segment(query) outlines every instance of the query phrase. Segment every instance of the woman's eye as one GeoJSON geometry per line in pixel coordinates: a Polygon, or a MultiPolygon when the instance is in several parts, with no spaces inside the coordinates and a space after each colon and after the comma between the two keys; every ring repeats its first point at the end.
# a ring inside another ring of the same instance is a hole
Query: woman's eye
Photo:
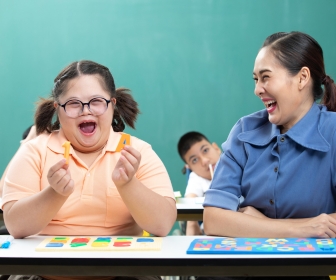
{"type": "Polygon", "coordinates": [[[203,151],[203,153],[208,153],[209,149],[210,148],[205,148],[203,151]]]}
{"type": "Polygon", "coordinates": [[[192,160],[192,164],[196,164],[197,163],[197,159],[195,158],[193,159],[192,160]]]}

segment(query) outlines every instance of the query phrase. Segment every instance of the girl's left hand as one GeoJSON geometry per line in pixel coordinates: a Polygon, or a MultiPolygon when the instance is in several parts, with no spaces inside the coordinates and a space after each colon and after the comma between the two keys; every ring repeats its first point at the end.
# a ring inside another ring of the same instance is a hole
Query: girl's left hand
{"type": "Polygon", "coordinates": [[[120,187],[130,182],[134,176],[139,167],[139,166],[141,159],[141,154],[131,146],[125,145],[121,153],[120,159],[118,161],[112,174],[112,179],[116,186],[120,187]]]}

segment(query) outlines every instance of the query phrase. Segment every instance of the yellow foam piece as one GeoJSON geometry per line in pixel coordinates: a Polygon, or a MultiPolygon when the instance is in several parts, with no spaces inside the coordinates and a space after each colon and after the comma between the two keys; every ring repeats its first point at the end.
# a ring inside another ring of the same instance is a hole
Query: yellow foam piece
{"type": "Polygon", "coordinates": [[[143,231],[143,235],[141,236],[148,237],[152,235],[148,232],[144,230],[143,231]]]}
{"type": "Polygon", "coordinates": [[[69,160],[70,148],[70,144],[72,144],[68,141],[67,141],[61,146],[64,147],[64,157],[66,160],[66,164],[69,164],[69,160]]]}
{"type": "Polygon", "coordinates": [[[115,151],[118,152],[120,152],[123,148],[126,145],[130,145],[130,135],[125,133],[123,133],[121,137],[119,142],[115,151]]]}

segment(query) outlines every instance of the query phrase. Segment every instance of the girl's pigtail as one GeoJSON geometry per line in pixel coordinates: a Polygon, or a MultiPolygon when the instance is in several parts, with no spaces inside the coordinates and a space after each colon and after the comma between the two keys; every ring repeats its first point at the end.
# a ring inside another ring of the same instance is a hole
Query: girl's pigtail
{"type": "Polygon", "coordinates": [[[117,88],[116,91],[116,105],[113,118],[112,126],[115,132],[122,132],[125,127],[125,123],[132,128],[135,129],[135,124],[138,114],[140,113],[137,102],[135,101],[130,93],[130,90],[125,88],[117,88]]]}
{"type": "Polygon", "coordinates": [[[54,106],[54,102],[52,99],[48,99],[40,98],[40,100],[38,101],[36,110],[35,115],[35,122],[37,135],[42,134],[40,133],[46,132],[50,133],[54,130],[60,129],[59,128],[59,123],[58,119],[53,125],[52,121],[56,110],[54,106]]]}

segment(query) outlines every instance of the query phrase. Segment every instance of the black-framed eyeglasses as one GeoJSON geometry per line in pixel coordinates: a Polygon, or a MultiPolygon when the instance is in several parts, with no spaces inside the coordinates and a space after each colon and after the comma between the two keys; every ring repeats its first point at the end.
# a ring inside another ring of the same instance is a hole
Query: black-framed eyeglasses
{"type": "Polygon", "coordinates": [[[93,115],[98,116],[104,114],[108,107],[108,104],[112,101],[106,99],[102,97],[95,97],[88,102],[86,103],[81,102],[81,101],[76,99],[72,99],[63,104],[58,103],[59,106],[63,107],[64,110],[67,115],[71,118],[76,118],[81,115],[84,109],[84,106],[87,105],[89,110],[93,115]]]}

